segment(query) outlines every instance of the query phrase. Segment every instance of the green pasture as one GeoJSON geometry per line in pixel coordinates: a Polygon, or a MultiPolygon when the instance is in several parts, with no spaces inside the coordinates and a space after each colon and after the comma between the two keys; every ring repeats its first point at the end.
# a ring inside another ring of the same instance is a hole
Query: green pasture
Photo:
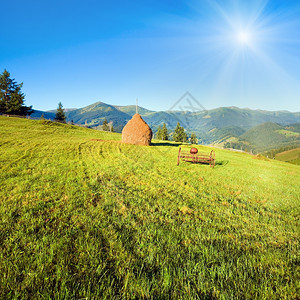
{"type": "MultiPolygon", "coordinates": [[[[103,132],[74,126],[42,121],[0,117],[0,158],[1,162],[0,183],[0,299],[298,299],[300,294],[299,239],[300,170],[298,166],[262,157],[216,149],[216,165],[214,169],[206,165],[199,165],[182,162],[177,166],[178,144],[155,141],[151,147],[121,144],[121,134],[103,132]]],[[[199,150],[209,152],[212,148],[199,146],[199,150]]]]}
{"type": "Polygon", "coordinates": [[[300,165],[300,148],[295,148],[297,149],[294,149],[286,151],[276,154],[275,159],[281,161],[283,161],[291,163],[298,165],[300,165]]]}

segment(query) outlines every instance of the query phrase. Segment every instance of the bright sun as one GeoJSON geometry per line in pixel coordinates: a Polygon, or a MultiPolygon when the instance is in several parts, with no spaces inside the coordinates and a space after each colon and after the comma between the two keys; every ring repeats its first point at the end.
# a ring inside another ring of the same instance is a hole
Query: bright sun
{"type": "Polygon", "coordinates": [[[251,41],[251,37],[249,32],[245,31],[239,31],[237,34],[237,39],[240,44],[245,45],[249,45],[251,41]]]}

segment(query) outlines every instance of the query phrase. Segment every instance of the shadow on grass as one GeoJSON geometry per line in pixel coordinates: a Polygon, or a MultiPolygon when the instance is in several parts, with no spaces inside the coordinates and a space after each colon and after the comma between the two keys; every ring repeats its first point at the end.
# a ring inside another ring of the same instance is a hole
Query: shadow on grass
{"type": "Polygon", "coordinates": [[[183,145],[180,144],[166,143],[159,143],[151,142],[151,146],[167,146],[178,147],[183,145]]]}
{"type": "Polygon", "coordinates": [[[220,160],[215,162],[215,167],[221,167],[222,165],[222,167],[226,166],[229,162],[229,160],[224,160],[222,161],[220,160]]]}
{"type": "MultiPolygon", "coordinates": [[[[218,167],[222,167],[226,166],[229,162],[228,160],[223,160],[225,161],[216,161],[215,164],[215,168],[218,167]]],[[[181,162],[192,164],[205,165],[209,166],[209,163],[207,162],[197,162],[197,163],[189,161],[182,161],[179,163],[183,163],[181,162]]]]}

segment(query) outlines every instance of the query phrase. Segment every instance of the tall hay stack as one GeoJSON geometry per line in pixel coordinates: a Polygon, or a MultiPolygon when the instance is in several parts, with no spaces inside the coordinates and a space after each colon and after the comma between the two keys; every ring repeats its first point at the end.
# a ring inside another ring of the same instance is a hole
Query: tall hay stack
{"type": "Polygon", "coordinates": [[[151,129],[148,125],[142,118],[139,114],[135,114],[122,130],[122,141],[123,143],[139,145],[144,145],[148,146],[151,145],[151,141],[152,137],[153,134],[151,129]]]}

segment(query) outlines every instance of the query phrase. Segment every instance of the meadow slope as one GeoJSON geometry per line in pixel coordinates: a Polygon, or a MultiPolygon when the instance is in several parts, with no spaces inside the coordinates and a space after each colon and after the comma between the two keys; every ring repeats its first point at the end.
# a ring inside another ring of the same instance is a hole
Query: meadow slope
{"type": "MultiPolygon", "coordinates": [[[[154,146],[148,147],[121,144],[121,135],[55,123],[0,117],[0,141],[1,161],[0,184],[0,295],[1,299],[22,298],[97,299],[141,299],[297,299],[299,295],[299,226],[300,170],[298,166],[274,160],[265,160],[245,154],[216,149],[217,166],[212,170],[209,166],[183,163],[176,167],[178,145],[155,142],[154,146]]],[[[198,147],[210,152],[210,147],[198,147]]]]}
{"type": "Polygon", "coordinates": [[[278,153],[277,155],[276,153],[275,159],[282,161],[283,161],[295,164],[300,165],[300,148],[295,148],[297,149],[293,149],[278,153]]]}

